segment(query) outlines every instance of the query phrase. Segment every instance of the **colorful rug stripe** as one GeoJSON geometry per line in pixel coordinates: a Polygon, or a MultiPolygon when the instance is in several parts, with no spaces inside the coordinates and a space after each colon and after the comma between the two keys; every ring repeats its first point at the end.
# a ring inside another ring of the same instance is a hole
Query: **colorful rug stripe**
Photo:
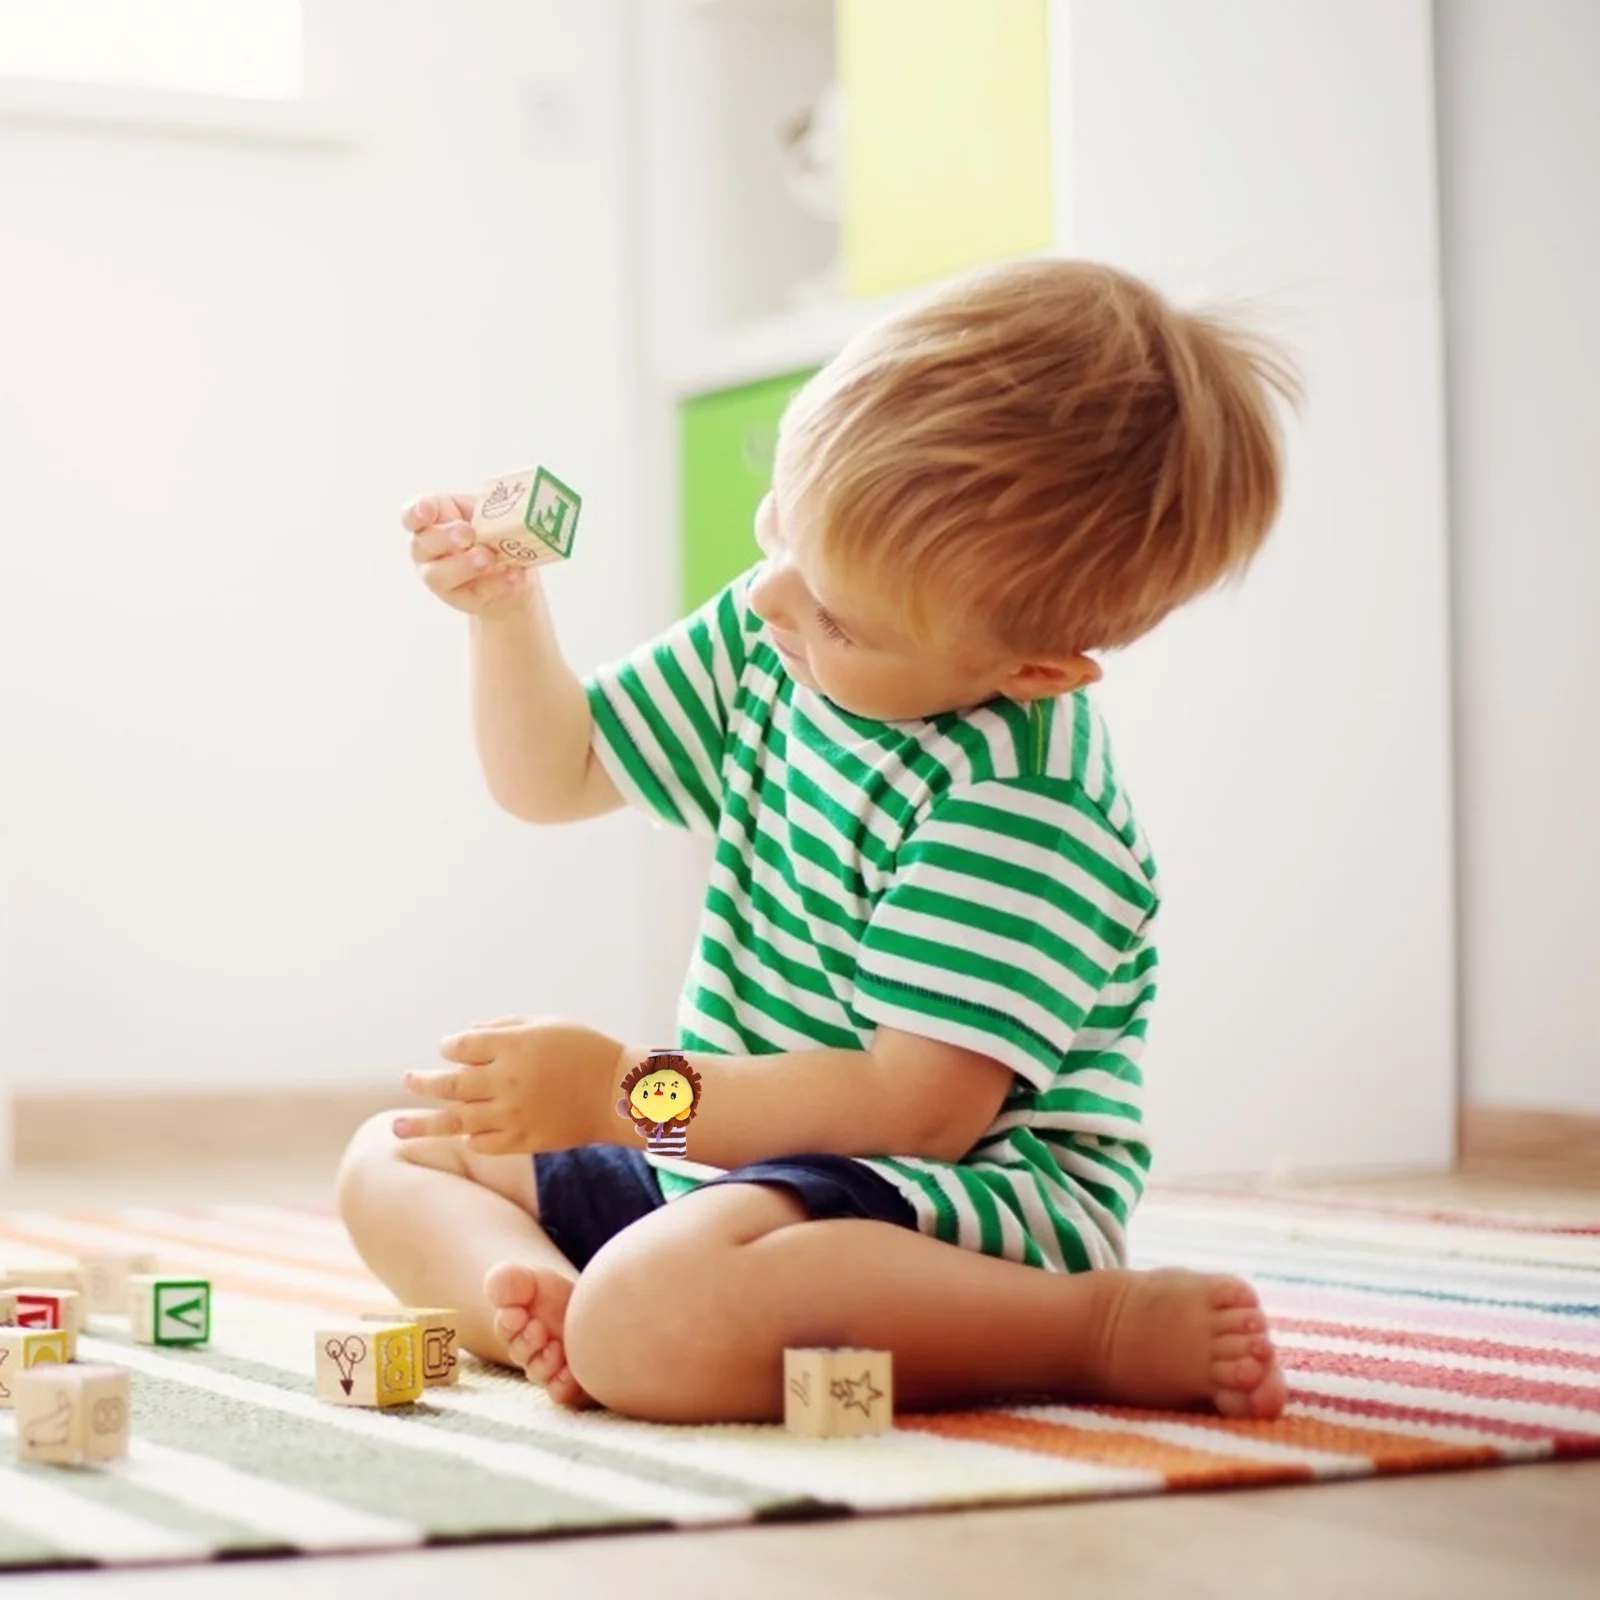
{"type": "Polygon", "coordinates": [[[313,1396],[310,1338],[318,1320],[382,1302],[331,1213],[257,1205],[83,1213],[12,1212],[0,1219],[0,1259],[14,1267],[104,1248],[150,1248],[167,1267],[210,1276],[216,1288],[213,1346],[196,1352],[132,1346],[123,1318],[92,1318],[81,1355],[126,1366],[133,1376],[135,1445],[128,1459],[94,1472],[17,1465],[11,1458],[12,1413],[0,1411],[0,1568],[191,1561],[252,1554],[400,1549],[430,1541],[737,1523],[770,1518],[1300,1483],[1600,1454],[1600,1228],[1540,1220],[1196,1190],[1153,1195],[1132,1230],[1136,1265],[1177,1264],[1242,1272],[1256,1283],[1278,1334],[1292,1403],[1272,1424],[1094,1406],[1028,1405],[900,1418],[892,1434],[851,1441],[795,1440],[776,1427],[668,1428],[557,1408],[518,1377],[465,1360],[458,1388],[429,1392],[422,1405],[384,1414],[325,1406],[313,1396]]]}

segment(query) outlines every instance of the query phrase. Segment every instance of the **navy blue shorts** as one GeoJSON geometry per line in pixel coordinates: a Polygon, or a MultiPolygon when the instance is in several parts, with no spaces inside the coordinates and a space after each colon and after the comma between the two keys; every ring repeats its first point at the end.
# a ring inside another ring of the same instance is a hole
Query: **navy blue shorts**
{"type": "MultiPolygon", "coordinates": [[[[602,1143],[533,1156],[539,1220],[545,1232],[573,1265],[582,1270],[606,1242],[627,1227],[667,1203],[656,1176],[641,1150],[602,1143]]],[[[785,1187],[799,1199],[813,1220],[860,1219],[894,1223],[916,1230],[918,1221],[911,1205],[891,1183],[853,1159],[829,1154],[813,1154],[763,1161],[733,1169],[700,1187],[736,1182],[759,1183],[785,1187]]]]}

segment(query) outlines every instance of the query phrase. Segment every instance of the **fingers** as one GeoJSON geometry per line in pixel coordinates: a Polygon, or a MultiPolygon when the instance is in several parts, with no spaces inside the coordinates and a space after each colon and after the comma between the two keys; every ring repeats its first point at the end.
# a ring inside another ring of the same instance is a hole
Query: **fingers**
{"type": "Polygon", "coordinates": [[[418,531],[412,540],[412,558],[419,564],[439,559],[473,547],[476,541],[476,535],[469,521],[451,520],[430,525],[418,531]]]}
{"type": "Polygon", "coordinates": [[[494,1061],[499,1041],[490,1033],[470,1030],[447,1038],[441,1043],[440,1054],[445,1060],[464,1066],[486,1066],[494,1061]]]}
{"type": "Polygon", "coordinates": [[[402,508],[401,521],[407,531],[416,534],[436,523],[456,521],[470,521],[476,502],[476,496],[453,493],[443,493],[420,497],[402,508]]]}
{"type": "Polygon", "coordinates": [[[433,1111],[407,1113],[396,1118],[392,1128],[395,1136],[403,1140],[430,1137],[468,1136],[469,1142],[476,1136],[499,1135],[490,1125],[491,1110],[486,1104],[464,1103],[433,1111]]]}
{"type": "Polygon", "coordinates": [[[476,1065],[458,1069],[407,1072],[404,1082],[408,1092],[434,1099],[464,1102],[488,1101],[493,1095],[488,1066],[476,1065]]]}

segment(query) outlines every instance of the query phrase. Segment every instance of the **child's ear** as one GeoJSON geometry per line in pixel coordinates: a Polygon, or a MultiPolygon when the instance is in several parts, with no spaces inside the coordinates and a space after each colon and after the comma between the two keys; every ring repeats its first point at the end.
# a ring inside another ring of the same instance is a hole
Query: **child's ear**
{"type": "Polygon", "coordinates": [[[1013,669],[999,686],[999,692],[1010,698],[1024,703],[1071,693],[1099,681],[1103,675],[1099,664],[1087,655],[1075,654],[1065,657],[1024,663],[1013,669]]]}

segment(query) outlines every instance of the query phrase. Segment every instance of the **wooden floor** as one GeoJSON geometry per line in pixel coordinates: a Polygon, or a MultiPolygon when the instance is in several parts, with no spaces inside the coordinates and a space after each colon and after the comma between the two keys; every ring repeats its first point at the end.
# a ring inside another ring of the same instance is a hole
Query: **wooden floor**
{"type": "MultiPolygon", "coordinates": [[[[347,1600],[351,1594],[434,1600],[451,1593],[663,1597],[908,1597],[1079,1593],[1106,1600],[1124,1597],[1326,1600],[1565,1600],[1600,1593],[1600,1460],[1321,1486],[799,1524],[692,1534],[611,1536],[362,1557],[8,1579],[7,1593],[109,1600],[187,1600],[224,1594],[231,1600],[292,1593],[296,1600],[347,1600]]],[[[328,1198],[327,1169],[228,1168],[119,1173],[58,1169],[0,1181],[0,1204],[61,1207],[214,1201],[219,1198],[310,1201],[328,1198]]],[[[1493,1178],[1395,1178],[1342,1183],[1262,1185],[1470,1207],[1533,1210],[1600,1222],[1600,1192],[1538,1187],[1508,1172],[1493,1178]]]]}

